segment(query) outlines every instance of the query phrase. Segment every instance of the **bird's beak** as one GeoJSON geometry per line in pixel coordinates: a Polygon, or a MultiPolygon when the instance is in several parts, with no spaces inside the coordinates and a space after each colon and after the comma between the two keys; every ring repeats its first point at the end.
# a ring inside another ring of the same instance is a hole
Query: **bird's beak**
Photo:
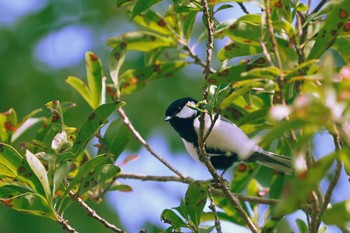
{"type": "Polygon", "coordinates": [[[172,119],[172,116],[166,116],[164,120],[164,121],[168,121],[172,119]]]}

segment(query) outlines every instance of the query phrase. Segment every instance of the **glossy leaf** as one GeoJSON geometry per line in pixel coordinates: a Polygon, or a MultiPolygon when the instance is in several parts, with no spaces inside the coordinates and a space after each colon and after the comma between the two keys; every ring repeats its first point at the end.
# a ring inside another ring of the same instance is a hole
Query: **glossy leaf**
{"type": "Polygon", "coordinates": [[[133,191],[133,188],[130,186],[126,184],[113,184],[109,189],[109,191],[116,191],[125,192],[129,192],[133,191]]]}
{"type": "Polygon", "coordinates": [[[91,107],[95,105],[94,104],[90,96],[90,91],[87,85],[80,79],[76,77],[72,76],[68,76],[68,77],[65,81],[75,89],[84,99],[91,107]]]}
{"type": "Polygon", "coordinates": [[[90,97],[92,104],[93,102],[92,108],[95,109],[101,104],[103,104],[102,101],[102,82],[103,76],[102,65],[100,60],[97,55],[91,52],[87,52],[85,55],[85,60],[87,77],[88,85],[90,92],[90,97]]]}
{"type": "Polygon", "coordinates": [[[122,120],[118,118],[118,119],[114,120],[108,127],[103,137],[103,141],[104,145],[108,148],[108,152],[112,154],[113,154],[114,158],[115,161],[121,153],[125,148],[130,138],[130,131],[127,126],[124,125],[126,124],[123,124],[122,120]]]}
{"type": "Polygon", "coordinates": [[[298,227],[300,233],[307,233],[309,232],[307,224],[302,220],[300,219],[296,219],[296,223],[298,227]]]}
{"type": "Polygon", "coordinates": [[[0,113],[0,142],[10,143],[11,141],[12,134],[14,133],[17,127],[17,115],[15,111],[12,108],[7,111],[3,113],[0,113]]]}
{"type": "Polygon", "coordinates": [[[209,185],[207,182],[201,181],[195,181],[195,182],[189,185],[189,187],[186,192],[185,197],[185,203],[187,212],[190,218],[195,225],[195,226],[199,226],[201,218],[202,213],[207,200],[209,185]]]}
{"type": "Polygon", "coordinates": [[[160,16],[159,14],[154,11],[150,10],[149,10],[144,13],[140,13],[133,18],[133,21],[138,24],[146,28],[161,34],[166,35],[170,35],[174,34],[173,30],[172,29],[164,17],[160,16]]]}
{"type": "Polygon", "coordinates": [[[120,168],[112,164],[106,164],[100,166],[89,172],[85,178],[80,182],[80,185],[78,190],[76,194],[76,197],[80,196],[84,194],[93,188],[100,184],[101,184],[117,175],[121,172],[120,168]]]}
{"type": "Polygon", "coordinates": [[[320,58],[330,46],[332,46],[341,30],[344,30],[343,26],[350,20],[350,12],[348,7],[350,3],[350,0],[339,0],[328,5],[329,11],[326,17],[323,21],[323,24],[317,35],[315,39],[315,43],[312,48],[307,58],[307,60],[318,58],[320,58]]]}
{"type": "Polygon", "coordinates": [[[100,106],[88,116],[88,117],[81,127],[77,135],[71,150],[71,152],[75,154],[75,156],[78,156],[84,149],[89,140],[98,132],[107,121],[108,117],[119,107],[124,105],[126,103],[122,102],[118,102],[120,103],[110,103],[104,104],[100,106]]]}
{"type": "Polygon", "coordinates": [[[25,157],[26,155],[26,158],[27,162],[31,169],[39,180],[45,192],[47,198],[50,199],[51,199],[51,191],[49,182],[46,169],[45,168],[39,159],[33,154],[29,151],[27,149],[25,157]]]}
{"type": "Polygon", "coordinates": [[[57,217],[52,208],[43,197],[38,194],[30,192],[27,190],[19,187],[11,186],[2,186],[0,189],[0,200],[7,206],[13,209],[21,212],[49,218],[57,222],[57,217]]]}
{"type": "Polygon", "coordinates": [[[175,46],[175,42],[172,38],[164,36],[160,36],[160,35],[155,33],[144,31],[138,31],[134,32],[128,32],[123,34],[119,36],[110,38],[106,41],[107,45],[114,48],[115,47],[122,42],[124,42],[127,46],[127,50],[132,50],[148,52],[157,48],[166,47],[170,47],[175,46]]]}
{"type": "Polygon", "coordinates": [[[115,87],[119,87],[119,72],[121,67],[124,62],[125,57],[127,49],[127,47],[126,43],[122,42],[118,43],[117,43],[115,47],[113,49],[110,55],[109,62],[109,67],[110,75],[115,86],[115,87]]]}
{"type": "Polygon", "coordinates": [[[161,78],[168,78],[173,76],[173,74],[188,64],[187,62],[179,61],[170,62],[155,64],[143,67],[136,69],[130,69],[124,72],[120,77],[120,81],[122,88],[121,90],[122,94],[128,94],[133,92],[145,86],[148,81],[161,78]]]}
{"type": "Polygon", "coordinates": [[[310,167],[305,173],[301,174],[297,177],[292,178],[292,179],[288,185],[284,187],[284,194],[285,198],[279,203],[273,211],[274,215],[281,216],[292,212],[299,208],[301,203],[303,203],[307,198],[311,191],[315,189],[325,175],[327,171],[334,161],[336,156],[336,152],[326,156],[316,162],[314,166],[310,167]]]}
{"type": "MultiPolygon", "coordinates": [[[[22,156],[11,146],[7,144],[1,143],[0,144],[0,163],[4,170],[2,171],[7,171],[7,176],[11,173],[12,174],[11,177],[16,177],[17,175],[17,168],[21,162],[22,158],[22,156]]],[[[6,174],[1,174],[0,172],[0,176],[3,175],[5,175],[6,177],[6,174]]]]}

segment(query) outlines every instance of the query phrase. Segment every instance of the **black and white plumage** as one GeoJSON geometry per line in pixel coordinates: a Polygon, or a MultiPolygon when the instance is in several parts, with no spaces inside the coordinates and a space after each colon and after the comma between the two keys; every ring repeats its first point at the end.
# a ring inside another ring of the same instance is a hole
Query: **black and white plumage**
{"type": "MultiPolygon", "coordinates": [[[[218,169],[226,170],[236,162],[242,161],[249,162],[255,162],[283,173],[290,174],[293,172],[291,158],[283,156],[270,152],[264,150],[257,145],[254,141],[250,140],[246,134],[238,127],[227,119],[221,116],[219,116],[206,140],[206,151],[213,166],[218,169]]],[[[165,120],[169,122],[182,139],[189,154],[195,159],[199,161],[199,157],[198,136],[200,123],[199,120],[200,112],[188,106],[195,106],[197,102],[195,99],[187,97],[176,100],[170,104],[165,113],[165,120]]],[[[211,125],[211,120],[208,114],[206,114],[204,120],[205,118],[204,136],[211,125]]]]}

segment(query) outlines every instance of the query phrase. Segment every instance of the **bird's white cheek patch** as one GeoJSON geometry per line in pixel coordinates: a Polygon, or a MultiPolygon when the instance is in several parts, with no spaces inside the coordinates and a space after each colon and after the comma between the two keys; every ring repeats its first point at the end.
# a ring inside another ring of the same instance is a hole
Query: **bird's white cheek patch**
{"type": "MultiPolygon", "coordinates": [[[[197,112],[197,111],[188,107],[189,106],[185,105],[180,112],[176,114],[176,117],[184,119],[189,118],[190,118],[198,113],[197,112]]],[[[193,102],[188,102],[187,104],[195,106],[195,103],[193,102]]]]}

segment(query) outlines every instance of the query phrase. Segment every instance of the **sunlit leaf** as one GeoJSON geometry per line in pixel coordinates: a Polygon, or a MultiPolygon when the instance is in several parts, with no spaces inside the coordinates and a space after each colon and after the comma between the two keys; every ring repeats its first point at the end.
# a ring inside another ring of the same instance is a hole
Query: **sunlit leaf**
{"type": "Polygon", "coordinates": [[[119,43],[123,42],[127,45],[127,49],[130,50],[134,50],[147,52],[157,48],[164,47],[171,47],[176,45],[175,41],[170,37],[165,36],[161,36],[158,34],[150,32],[144,31],[137,31],[135,32],[128,32],[123,34],[119,36],[110,38],[106,41],[107,45],[113,48],[117,46],[119,43]]]}
{"type": "MultiPolygon", "coordinates": [[[[350,53],[346,52],[350,50],[350,38],[348,37],[338,37],[334,44],[333,44],[332,48],[336,50],[341,56],[344,61],[348,64],[350,64],[350,53]]],[[[349,24],[349,32],[350,30],[350,22],[349,24]]]]}
{"type": "Polygon", "coordinates": [[[49,182],[46,169],[37,157],[29,151],[27,149],[26,154],[26,159],[31,169],[39,180],[45,192],[47,198],[50,199],[51,199],[51,191],[49,182]]]}
{"type": "Polygon", "coordinates": [[[87,85],[80,79],[76,77],[72,76],[68,76],[68,77],[65,81],[75,89],[85,100],[90,106],[93,106],[94,104],[90,96],[90,91],[87,85]]]}
{"type": "Polygon", "coordinates": [[[35,193],[29,192],[29,190],[14,186],[2,186],[0,189],[0,200],[7,206],[13,209],[21,212],[35,215],[43,217],[51,218],[52,220],[57,221],[57,217],[53,210],[47,201],[41,196],[35,193]]]}
{"type": "MultiPolygon", "coordinates": [[[[11,146],[7,144],[1,143],[0,144],[0,164],[8,169],[8,172],[12,173],[12,176],[10,177],[16,177],[17,173],[17,168],[21,162],[22,158],[22,156],[11,146]]],[[[1,175],[6,175],[4,174],[0,174],[1,175]]]]}
{"type": "Polygon", "coordinates": [[[109,189],[109,191],[116,191],[125,192],[129,192],[133,191],[133,188],[130,186],[126,184],[113,184],[109,189]]]}
{"type": "Polygon", "coordinates": [[[127,3],[133,2],[133,0],[116,0],[116,4],[118,8],[119,7],[127,3]]]}
{"type": "Polygon", "coordinates": [[[104,104],[100,106],[88,116],[88,117],[82,125],[77,135],[71,150],[71,152],[78,156],[84,149],[89,140],[99,131],[106,122],[109,116],[115,110],[119,107],[125,104],[124,102],[121,102],[117,103],[110,103],[104,104]]]}
{"type": "Polygon", "coordinates": [[[44,120],[44,118],[29,118],[17,128],[13,134],[11,140],[12,143],[18,139],[22,134],[31,128],[31,127],[44,120]]]}
{"type": "Polygon", "coordinates": [[[154,11],[150,10],[149,10],[144,13],[141,13],[137,15],[133,18],[133,21],[142,26],[153,31],[160,33],[164,35],[170,35],[174,34],[173,30],[172,29],[168,23],[164,18],[154,11]]]}
{"type": "Polygon", "coordinates": [[[185,20],[183,24],[183,33],[185,37],[185,38],[189,39],[192,33],[192,30],[196,19],[197,13],[196,11],[192,11],[194,12],[189,12],[189,13],[185,15],[185,20]]]}
{"type": "Polygon", "coordinates": [[[249,55],[260,54],[263,52],[261,47],[259,46],[254,46],[247,44],[238,43],[234,42],[231,42],[231,43],[223,47],[218,53],[218,59],[221,61],[228,59],[230,59],[236,57],[245,56],[249,55]]]}
{"type": "Polygon", "coordinates": [[[87,52],[85,55],[85,60],[87,77],[88,85],[90,92],[90,97],[91,101],[93,104],[92,108],[95,109],[101,104],[103,104],[102,101],[102,82],[103,74],[102,65],[100,60],[97,55],[91,52],[87,52]]]}
{"type": "Polygon", "coordinates": [[[199,226],[202,212],[207,200],[209,185],[207,182],[201,181],[195,181],[194,183],[190,184],[188,190],[186,191],[185,198],[185,203],[187,212],[190,218],[195,225],[195,226],[199,226]]]}

